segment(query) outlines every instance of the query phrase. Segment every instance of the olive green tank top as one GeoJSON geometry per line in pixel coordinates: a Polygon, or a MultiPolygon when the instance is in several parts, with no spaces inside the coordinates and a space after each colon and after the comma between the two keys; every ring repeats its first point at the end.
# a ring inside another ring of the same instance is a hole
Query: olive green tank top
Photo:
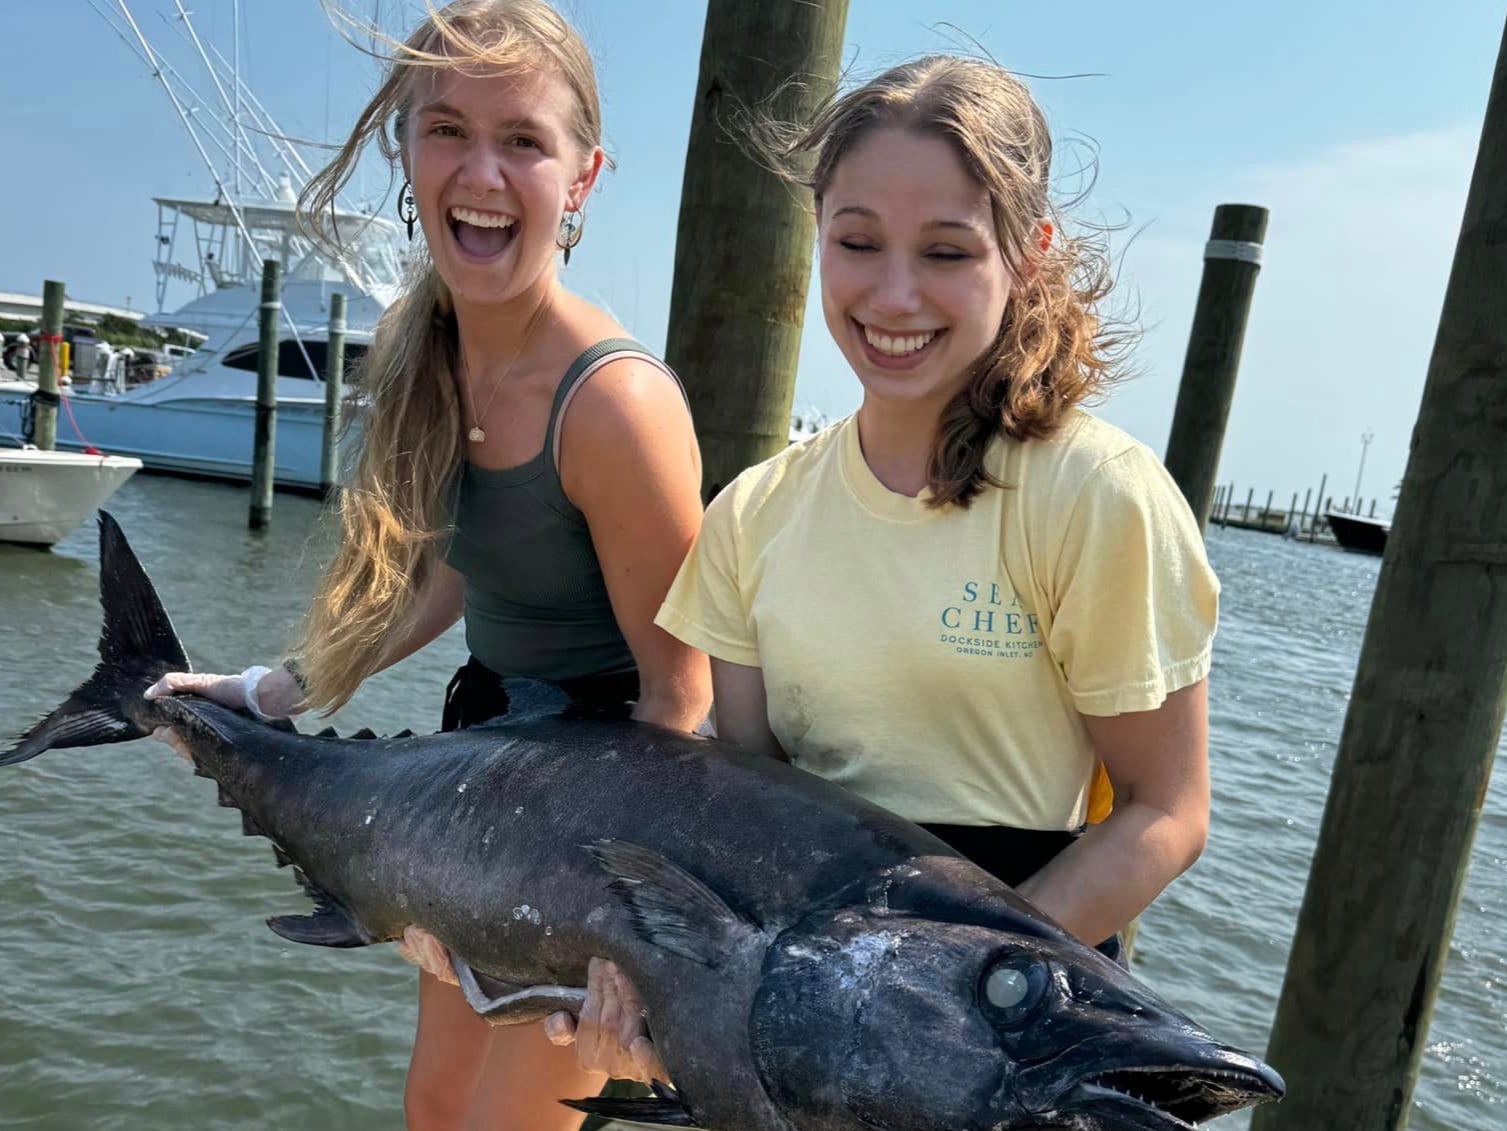
{"type": "Polygon", "coordinates": [[[635,661],[615,618],[585,516],[566,497],[558,473],[559,421],[573,394],[600,366],[625,355],[647,360],[679,383],[672,371],[635,341],[609,338],[588,348],[570,365],[555,391],[541,452],[523,464],[505,469],[485,469],[463,460],[453,492],[452,529],[444,559],[465,578],[465,640],[474,657],[498,675],[560,680],[631,670],[635,661]]]}

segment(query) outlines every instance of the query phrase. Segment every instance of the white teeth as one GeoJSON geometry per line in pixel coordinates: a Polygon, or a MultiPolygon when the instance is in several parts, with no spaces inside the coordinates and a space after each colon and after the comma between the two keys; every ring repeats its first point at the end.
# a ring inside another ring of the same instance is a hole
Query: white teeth
{"type": "Polygon", "coordinates": [[[478,227],[489,228],[509,228],[517,221],[515,217],[498,213],[486,212],[460,207],[451,207],[450,214],[453,219],[478,227]]]}
{"type": "Polygon", "coordinates": [[[881,353],[892,356],[902,356],[923,349],[936,335],[937,331],[929,331],[915,335],[894,337],[880,333],[865,324],[864,331],[867,342],[881,353]]]}

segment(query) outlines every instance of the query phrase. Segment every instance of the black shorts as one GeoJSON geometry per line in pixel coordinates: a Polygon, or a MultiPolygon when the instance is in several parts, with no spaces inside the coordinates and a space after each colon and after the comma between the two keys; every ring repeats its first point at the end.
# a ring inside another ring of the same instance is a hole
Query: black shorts
{"type": "MultiPolygon", "coordinates": [[[[463,729],[508,714],[509,701],[502,676],[488,668],[473,656],[454,675],[446,689],[441,726],[442,732],[463,729]]],[[[639,679],[637,670],[550,681],[565,691],[588,716],[627,719],[639,694],[639,679]]]]}
{"type": "MultiPolygon", "coordinates": [[[[922,826],[962,855],[1008,885],[1016,887],[1038,871],[1076,840],[1084,831],[1026,830],[1001,826],[972,826],[928,824],[922,826]]],[[[1129,966],[1122,938],[1117,934],[1097,945],[1096,949],[1122,966],[1129,966]]]]}

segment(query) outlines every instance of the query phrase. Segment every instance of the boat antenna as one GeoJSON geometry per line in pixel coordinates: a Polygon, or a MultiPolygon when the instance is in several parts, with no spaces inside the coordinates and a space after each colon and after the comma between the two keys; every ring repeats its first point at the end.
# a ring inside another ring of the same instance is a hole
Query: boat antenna
{"type": "Polygon", "coordinates": [[[241,186],[241,159],[243,154],[249,158],[259,173],[259,186],[265,194],[270,195],[274,180],[254,150],[245,139],[241,121],[241,110],[238,85],[234,101],[227,93],[214,66],[210,62],[192,21],[190,12],[185,8],[181,0],[174,0],[179,16],[179,21],[209,74],[226,112],[230,117],[235,166],[233,174],[235,191],[239,193],[241,186]]]}
{"type": "MultiPolygon", "coordinates": [[[[141,50],[124,28],[119,25],[109,11],[102,8],[96,0],[85,0],[89,5],[116,34],[133,54],[150,69],[157,68],[162,70],[164,78],[170,78],[178,83],[186,98],[190,100],[187,106],[188,114],[197,116],[201,109],[210,111],[206,118],[228,138],[233,136],[228,120],[216,115],[187,79],[166,59],[159,56],[154,60],[141,50]]],[[[227,159],[232,156],[230,147],[213,132],[205,131],[208,139],[227,159]]],[[[262,191],[270,193],[272,183],[270,179],[264,179],[262,191]]]]}
{"type": "Polygon", "coordinates": [[[239,0],[233,0],[232,20],[233,26],[233,39],[235,103],[233,113],[233,121],[235,136],[235,147],[237,156],[234,174],[236,191],[239,192],[239,182],[240,164],[239,157],[241,145],[240,98],[241,85],[240,80],[240,7],[239,0]]]}

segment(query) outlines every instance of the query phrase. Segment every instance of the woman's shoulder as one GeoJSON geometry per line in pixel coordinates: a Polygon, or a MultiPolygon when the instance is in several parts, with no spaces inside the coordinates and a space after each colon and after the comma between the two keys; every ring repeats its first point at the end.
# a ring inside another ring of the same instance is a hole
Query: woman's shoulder
{"type": "Polygon", "coordinates": [[[1114,482],[1151,475],[1159,480],[1164,474],[1158,456],[1143,442],[1123,430],[1083,410],[1073,409],[1061,427],[1050,436],[1022,441],[1005,441],[997,457],[998,473],[1005,482],[1027,487],[1048,488],[1057,499],[1074,496],[1092,484],[1114,482]]]}
{"type": "Polygon", "coordinates": [[[757,516],[778,521],[795,501],[804,496],[813,482],[839,454],[842,430],[851,420],[850,416],[813,435],[792,443],[773,456],[744,470],[719,492],[711,505],[733,512],[740,520],[747,521],[757,516]]]}

